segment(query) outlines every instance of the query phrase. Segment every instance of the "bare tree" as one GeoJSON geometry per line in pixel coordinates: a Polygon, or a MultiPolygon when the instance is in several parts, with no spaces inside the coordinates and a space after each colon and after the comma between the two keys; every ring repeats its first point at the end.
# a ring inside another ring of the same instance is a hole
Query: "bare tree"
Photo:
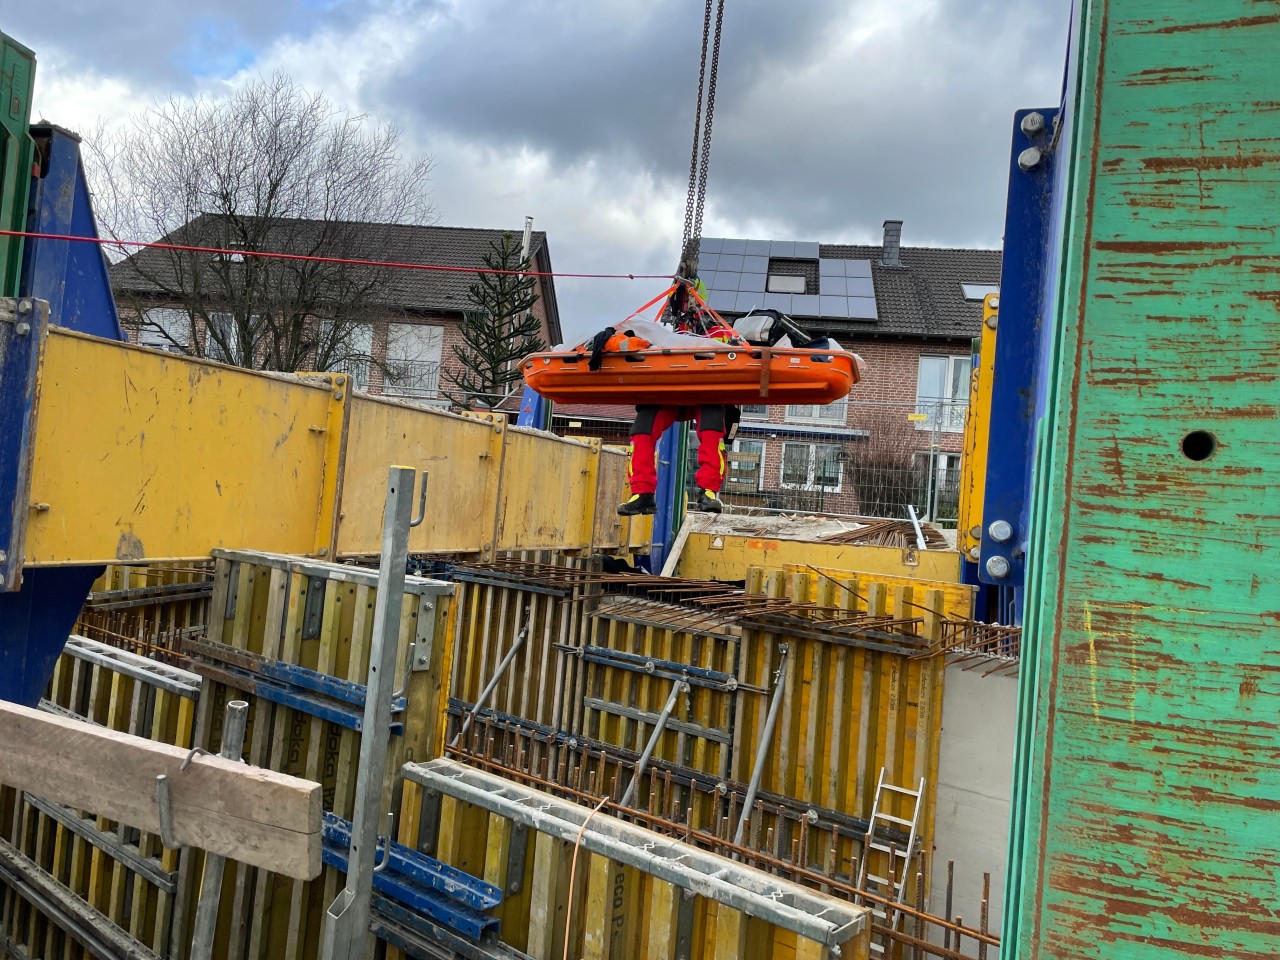
{"type": "Polygon", "coordinates": [[[370,308],[394,307],[404,281],[389,270],[332,261],[392,259],[401,225],[436,222],[426,185],[433,164],[428,156],[403,157],[398,130],[339,110],[322,95],[306,92],[285,75],[250,83],[225,100],[171,98],[154,105],[123,130],[101,131],[93,144],[91,173],[103,229],[118,240],[157,237],[171,244],[214,247],[231,251],[218,255],[152,248],[131,255],[113,271],[144,325],[176,349],[248,367],[279,370],[330,369],[369,358],[368,330],[358,322],[370,318],[370,308]],[[330,259],[283,260],[245,255],[256,250],[330,259]]]}

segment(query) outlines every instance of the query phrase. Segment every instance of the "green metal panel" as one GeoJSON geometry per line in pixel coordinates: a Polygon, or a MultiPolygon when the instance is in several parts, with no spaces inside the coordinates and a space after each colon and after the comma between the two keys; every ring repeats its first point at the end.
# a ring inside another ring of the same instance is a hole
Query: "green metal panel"
{"type": "MultiPolygon", "coordinates": [[[[35,69],[34,53],[0,33],[0,228],[10,230],[25,230],[34,144],[28,133],[35,69]]],[[[22,238],[0,237],[0,296],[17,297],[23,250],[22,238]]]]}
{"type": "Polygon", "coordinates": [[[1020,742],[1026,750],[1018,776],[1013,882],[1004,957],[1127,960],[1185,957],[1275,958],[1280,952],[1280,321],[1280,3],[1270,0],[1083,0],[1075,37],[1079,80],[1071,88],[1075,133],[1063,146],[1070,171],[1046,420],[1042,429],[1028,586],[1020,742]]]}

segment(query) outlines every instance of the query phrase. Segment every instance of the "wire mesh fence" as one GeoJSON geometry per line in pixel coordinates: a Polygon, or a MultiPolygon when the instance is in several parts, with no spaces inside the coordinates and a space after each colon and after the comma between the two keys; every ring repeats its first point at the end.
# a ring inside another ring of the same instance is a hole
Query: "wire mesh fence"
{"type": "MultiPolygon", "coordinates": [[[[724,454],[726,461],[722,500],[734,513],[801,513],[907,519],[910,506],[920,519],[945,527],[955,525],[958,513],[962,436],[966,405],[952,401],[902,402],[845,401],[825,406],[745,406],[738,434],[724,454]]],[[[632,410],[626,407],[557,410],[552,428],[563,435],[588,435],[626,446],[632,410]]],[[[688,491],[695,494],[698,459],[697,438],[691,433],[685,448],[684,474],[688,491]]]]}

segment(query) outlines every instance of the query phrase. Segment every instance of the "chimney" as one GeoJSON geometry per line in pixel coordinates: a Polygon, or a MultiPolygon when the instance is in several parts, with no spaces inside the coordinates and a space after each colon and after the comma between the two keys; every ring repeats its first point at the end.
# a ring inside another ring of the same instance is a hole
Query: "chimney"
{"type": "Polygon", "coordinates": [[[899,220],[885,220],[883,224],[883,244],[881,265],[894,267],[901,266],[900,253],[900,245],[903,221],[899,220]]]}

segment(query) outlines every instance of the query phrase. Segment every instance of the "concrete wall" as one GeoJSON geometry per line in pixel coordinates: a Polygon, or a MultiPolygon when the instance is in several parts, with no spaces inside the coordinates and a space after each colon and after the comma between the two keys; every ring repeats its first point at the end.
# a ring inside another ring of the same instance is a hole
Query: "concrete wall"
{"type": "Polygon", "coordinates": [[[959,663],[949,666],[945,673],[930,910],[940,916],[944,911],[948,860],[956,861],[952,916],[962,916],[967,926],[979,925],[983,872],[992,874],[988,928],[998,934],[1003,908],[1007,834],[1009,821],[1018,679],[1017,673],[982,676],[992,665],[971,661],[967,671],[959,663]]]}

